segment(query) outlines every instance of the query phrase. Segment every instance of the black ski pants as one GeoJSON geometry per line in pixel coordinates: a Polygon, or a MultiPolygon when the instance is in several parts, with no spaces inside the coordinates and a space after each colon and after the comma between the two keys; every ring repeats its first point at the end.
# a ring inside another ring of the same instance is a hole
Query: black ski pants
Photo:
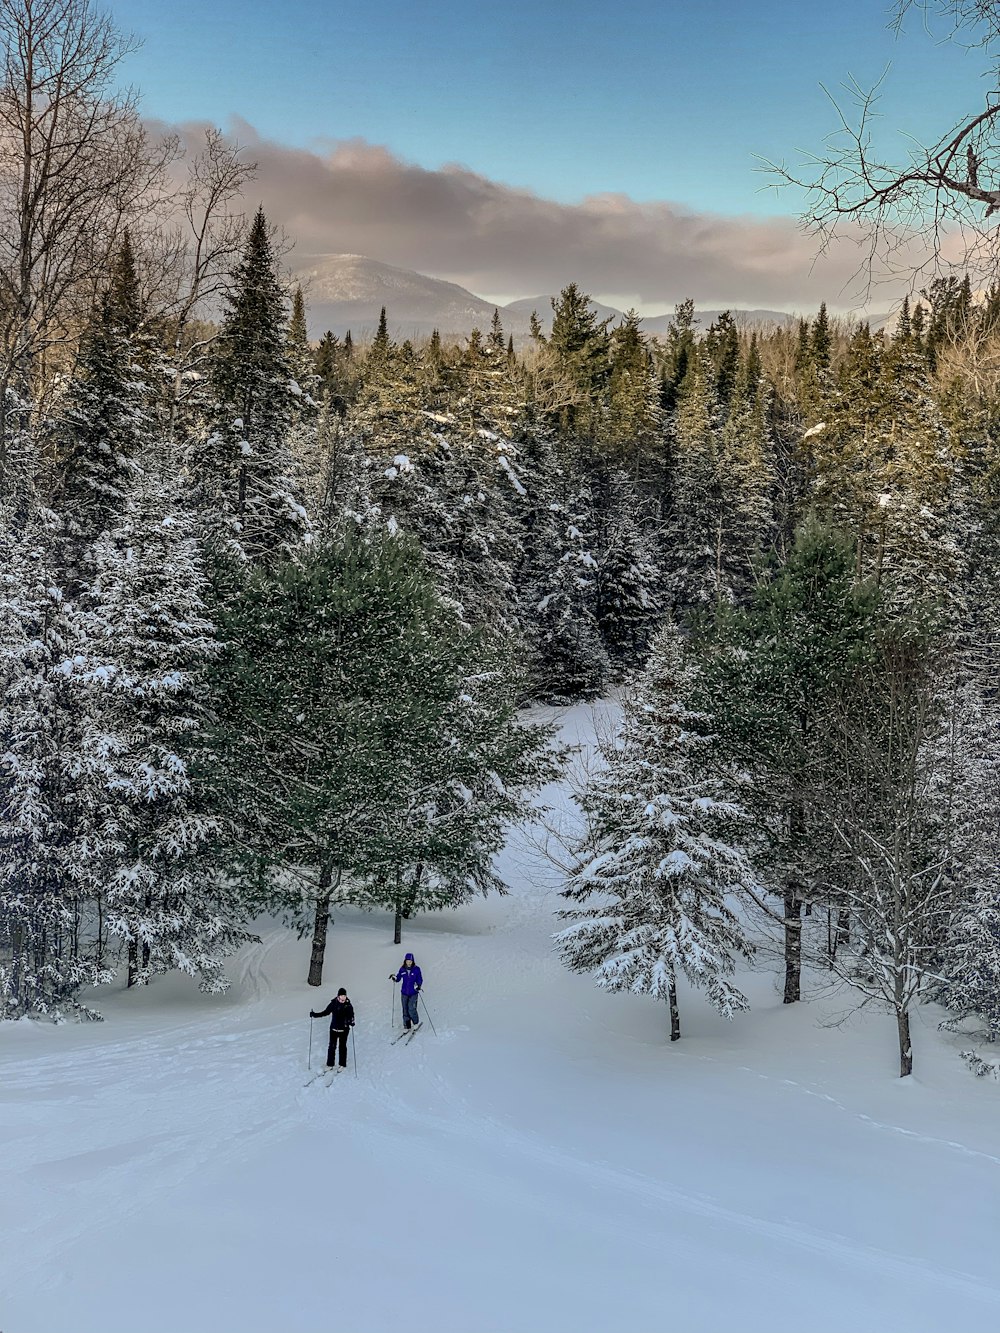
{"type": "Polygon", "coordinates": [[[331,1028],[330,1032],[327,1063],[331,1067],[338,1063],[338,1047],[339,1049],[339,1063],[342,1068],[346,1068],[348,1061],[347,1051],[348,1045],[349,1030],[339,1031],[331,1028]]]}

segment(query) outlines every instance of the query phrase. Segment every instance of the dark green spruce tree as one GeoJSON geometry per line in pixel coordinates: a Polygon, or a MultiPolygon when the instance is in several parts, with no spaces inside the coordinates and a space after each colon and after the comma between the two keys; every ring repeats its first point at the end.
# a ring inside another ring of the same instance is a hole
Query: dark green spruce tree
{"type": "Polygon", "coordinates": [[[209,432],[197,459],[197,473],[206,514],[222,549],[244,560],[271,560],[292,549],[307,531],[308,522],[296,481],[290,434],[298,409],[298,394],[287,338],[285,300],[263,210],[257,210],[241,262],[236,269],[211,370],[211,385],[214,395],[209,432]]]}

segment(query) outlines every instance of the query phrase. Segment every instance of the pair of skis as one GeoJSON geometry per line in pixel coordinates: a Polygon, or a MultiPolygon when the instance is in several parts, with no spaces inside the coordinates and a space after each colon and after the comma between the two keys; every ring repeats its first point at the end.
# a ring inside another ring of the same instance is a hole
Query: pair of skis
{"type": "Polygon", "coordinates": [[[346,1068],[337,1067],[333,1069],[323,1069],[309,1078],[303,1086],[308,1087],[321,1078],[328,1078],[327,1087],[331,1086],[332,1083],[338,1074],[347,1072],[346,1068]]]}
{"type": "Polygon", "coordinates": [[[390,1044],[395,1044],[405,1038],[407,1045],[414,1038],[422,1025],[417,1025],[419,1026],[407,1029],[405,1027],[399,1034],[392,1038],[390,1044]]]}

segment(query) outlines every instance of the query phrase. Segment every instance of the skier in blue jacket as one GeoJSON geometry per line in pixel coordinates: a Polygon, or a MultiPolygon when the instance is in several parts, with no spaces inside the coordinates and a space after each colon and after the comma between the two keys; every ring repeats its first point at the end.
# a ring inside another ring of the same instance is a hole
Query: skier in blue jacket
{"type": "Polygon", "coordinates": [[[390,980],[401,983],[401,994],[403,1023],[404,1029],[418,1028],[421,1022],[418,1011],[418,995],[422,985],[421,969],[416,965],[413,953],[406,953],[402,966],[396,974],[390,974],[390,980]]]}

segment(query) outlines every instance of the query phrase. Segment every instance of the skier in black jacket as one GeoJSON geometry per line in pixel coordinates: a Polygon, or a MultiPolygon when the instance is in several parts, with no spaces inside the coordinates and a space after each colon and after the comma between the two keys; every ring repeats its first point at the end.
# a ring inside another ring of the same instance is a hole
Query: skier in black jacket
{"type": "Polygon", "coordinates": [[[346,989],[341,987],[325,1009],[319,1012],[310,1011],[310,1017],[315,1019],[331,1015],[327,1064],[328,1068],[335,1068],[339,1046],[339,1068],[347,1069],[347,1048],[349,1031],[355,1025],[355,1016],[353,1006],[347,995],[346,989]]]}

